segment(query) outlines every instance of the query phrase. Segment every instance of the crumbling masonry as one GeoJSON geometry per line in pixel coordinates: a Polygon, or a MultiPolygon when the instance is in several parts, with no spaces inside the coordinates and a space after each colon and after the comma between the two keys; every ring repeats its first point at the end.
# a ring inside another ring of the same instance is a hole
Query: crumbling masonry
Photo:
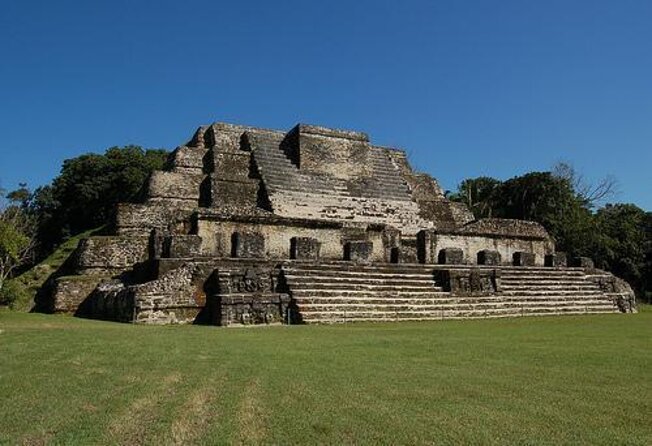
{"type": "Polygon", "coordinates": [[[248,324],[415,320],[622,312],[636,311],[633,293],[627,284],[608,273],[594,269],[589,259],[569,259],[554,250],[554,243],[541,225],[526,221],[489,219],[475,220],[466,207],[445,198],[437,182],[428,175],[412,171],[403,151],[371,145],[367,134],[300,124],[286,132],[219,123],[199,128],[189,143],[174,150],[164,171],[155,171],[144,186],[142,203],[118,205],[108,235],[83,239],[64,270],[48,282],[40,297],[49,311],[127,322],[165,324],[175,323],[248,324]]]}

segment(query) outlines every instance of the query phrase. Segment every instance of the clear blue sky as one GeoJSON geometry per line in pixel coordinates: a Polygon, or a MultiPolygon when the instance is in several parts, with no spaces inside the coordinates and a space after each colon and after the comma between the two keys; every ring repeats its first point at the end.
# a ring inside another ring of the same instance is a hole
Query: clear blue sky
{"type": "Polygon", "coordinates": [[[452,189],[464,178],[486,175],[504,179],[533,170],[548,170],[557,160],[567,160],[592,180],[611,174],[619,179],[621,192],[615,199],[652,209],[652,0],[560,1],[321,1],[317,2],[175,1],[39,1],[5,0],[0,11],[0,184],[8,190],[25,180],[31,187],[47,183],[58,173],[62,160],[90,151],[103,152],[108,146],[130,144],[171,149],[187,140],[197,126],[219,120],[282,129],[301,122],[367,131],[375,143],[406,148],[415,166],[436,176],[445,188],[452,189]]]}

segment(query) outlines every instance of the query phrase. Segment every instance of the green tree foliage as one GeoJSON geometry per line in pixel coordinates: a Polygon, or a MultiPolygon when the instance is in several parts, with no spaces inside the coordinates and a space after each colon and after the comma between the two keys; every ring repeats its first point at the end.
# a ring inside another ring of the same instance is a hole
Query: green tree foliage
{"type": "Polygon", "coordinates": [[[652,293],[652,213],[644,211],[632,204],[609,204],[594,212],[595,204],[612,192],[615,182],[611,179],[602,180],[597,186],[587,185],[575,171],[566,166],[563,175],[546,172],[532,172],[502,182],[493,178],[481,177],[464,180],[450,199],[467,204],[477,218],[492,217],[531,220],[541,223],[554,238],[558,250],[567,252],[570,256],[587,256],[593,258],[597,266],[610,271],[630,282],[642,298],[652,293]]]}
{"type": "Polygon", "coordinates": [[[479,178],[466,179],[459,185],[457,193],[448,197],[454,201],[464,202],[474,214],[475,218],[491,218],[498,198],[498,192],[503,182],[490,177],[477,177],[479,178]]]}
{"type": "Polygon", "coordinates": [[[647,215],[643,210],[632,204],[608,204],[603,208],[599,209],[595,216],[601,241],[596,247],[595,256],[599,266],[604,268],[625,279],[638,289],[643,289],[646,264],[646,251],[649,247],[649,233],[646,233],[645,227],[647,215]]]}
{"type": "Polygon", "coordinates": [[[9,280],[17,270],[31,261],[35,243],[35,221],[25,208],[28,198],[30,194],[25,185],[21,185],[21,189],[8,193],[6,197],[8,204],[3,205],[0,209],[0,304],[10,304],[15,294],[6,288],[9,280]]]}
{"type": "Polygon", "coordinates": [[[105,224],[109,219],[116,203],[134,201],[147,176],[154,170],[162,168],[169,153],[159,149],[145,149],[132,145],[123,147],[111,147],[103,154],[86,154],[64,161],[60,175],[54,179],[51,185],[37,189],[30,201],[31,211],[39,217],[39,230],[38,237],[44,253],[50,252],[55,246],[68,237],[105,224]]]}

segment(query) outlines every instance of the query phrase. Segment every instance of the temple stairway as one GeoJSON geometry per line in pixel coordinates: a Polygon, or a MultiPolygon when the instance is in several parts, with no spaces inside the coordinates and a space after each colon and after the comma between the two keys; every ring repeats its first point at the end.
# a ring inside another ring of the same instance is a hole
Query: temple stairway
{"type": "Polygon", "coordinates": [[[280,147],[281,137],[275,134],[251,136],[252,151],[260,175],[264,182],[274,212],[287,217],[315,219],[316,218],[374,223],[381,222],[415,233],[420,229],[432,226],[432,222],[425,221],[419,215],[418,205],[412,199],[406,182],[384,149],[370,148],[369,157],[370,176],[361,181],[352,181],[328,175],[302,171],[292,162],[280,147]]]}
{"type": "Polygon", "coordinates": [[[493,295],[471,296],[461,296],[446,292],[435,282],[434,266],[393,264],[363,266],[340,262],[319,264],[292,263],[283,267],[283,272],[301,322],[310,323],[327,323],[359,321],[429,320],[526,316],[566,314],[609,313],[618,312],[611,297],[604,294],[597,285],[587,279],[581,269],[524,268],[502,267],[502,292],[493,295]]]}
{"type": "Polygon", "coordinates": [[[509,305],[525,315],[534,314],[568,314],[597,313],[613,313],[618,311],[613,302],[612,297],[605,294],[597,284],[588,279],[583,269],[579,268],[512,267],[503,267],[501,281],[502,287],[502,299],[509,305]]]}

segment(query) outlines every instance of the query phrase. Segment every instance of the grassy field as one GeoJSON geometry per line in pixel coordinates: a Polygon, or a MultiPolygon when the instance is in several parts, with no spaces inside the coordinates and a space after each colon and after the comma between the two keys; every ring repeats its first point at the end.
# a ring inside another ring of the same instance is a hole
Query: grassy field
{"type": "Polygon", "coordinates": [[[652,311],[641,314],[427,323],[363,324],[336,326],[261,327],[248,329],[189,326],[161,327],[135,326],[54,316],[1,311],[0,320],[0,443],[22,444],[315,444],[652,444],[652,311]]]}

